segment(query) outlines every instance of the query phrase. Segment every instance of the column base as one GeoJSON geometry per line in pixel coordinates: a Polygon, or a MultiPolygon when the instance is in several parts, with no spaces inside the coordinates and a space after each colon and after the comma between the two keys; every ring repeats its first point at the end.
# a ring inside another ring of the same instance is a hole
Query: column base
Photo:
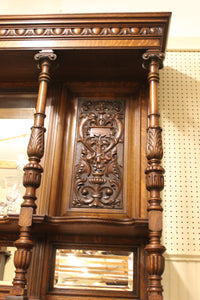
{"type": "Polygon", "coordinates": [[[160,294],[155,294],[157,293],[153,294],[155,293],[151,294],[150,294],[148,298],[148,300],[163,300],[163,296],[160,294]]]}

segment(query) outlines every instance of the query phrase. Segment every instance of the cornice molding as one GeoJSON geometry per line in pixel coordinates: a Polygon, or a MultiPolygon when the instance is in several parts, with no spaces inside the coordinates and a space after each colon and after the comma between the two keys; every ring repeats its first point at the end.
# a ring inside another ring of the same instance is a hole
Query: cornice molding
{"type": "Polygon", "coordinates": [[[47,37],[60,38],[66,37],[67,38],[71,38],[90,37],[94,38],[96,36],[113,36],[111,37],[119,36],[123,37],[132,36],[153,36],[157,37],[162,35],[164,29],[163,26],[157,27],[132,27],[122,26],[118,27],[114,26],[100,26],[90,27],[86,26],[86,27],[81,26],[77,27],[72,26],[72,27],[68,26],[58,27],[52,26],[54,27],[45,27],[47,26],[28,28],[26,26],[15,28],[0,28],[0,39],[11,38],[39,38],[37,37],[43,38],[47,37]]]}
{"type": "MultiPolygon", "coordinates": [[[[31,40],[36,44],[32,46],[39,49],[42,46],[49,47],[47,41],[54,41],[54,48],[68,48],[72,47],[77,48],[84,48],[85,45],[77,43],[78,40],[82,41],[83,40],[97,41],[98,43],[97,47],[101,46],[99,42],[111,39],[116,41],[127,40],[127,47],[138,48],[154,48],[164,51],[166,46],[166,41],[167,37],[169,20],[171,15],[170,13],[152,13],[136,14],[102,14],[58,15],[23,16],[0,16],[0,48],[8,47],[13,48],[20,48],[19,41],[23,42],[22,48],[29,48],[31,40]],[[76,42],[69,44],[70,40],[76,42]],[[135,43],[131,43],[132,39],[135,43]]],[[[110,43],[103,42],[102,48],[110,47],[110,43]]]]}

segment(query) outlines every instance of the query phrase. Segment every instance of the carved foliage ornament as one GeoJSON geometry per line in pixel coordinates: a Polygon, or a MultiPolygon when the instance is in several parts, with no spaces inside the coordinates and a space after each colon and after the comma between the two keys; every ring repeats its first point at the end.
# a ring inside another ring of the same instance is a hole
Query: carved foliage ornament
{"type": "Polygon", "coordinates": [[[45,129],[42,127],[36,126],[32,126],[32,130],[28,146],[27,152],[29,157],[36,157],[37,160],[41,159],[44,153],[44,135],[45,129]]]}
{"type": "Polygon", "coordinates": [[[81,100],[79,104],[78,133],[78,137],[76,149],[75,171],[73,178],[73,197],[71,207],[85,207],[108,208],[122,208],[122,174],[123,154],[123,135],[124,105],[123,101],[87,101],[81,100]]]}
{"type": "Polygon", "coordinates": [[[162,139],[161,135],[162,129],[159,127],[155,128],[148,128],[147,146],[147,156],[148,160],[154,159],[158,159],[161,160],[163,155],[162,143],[162,139]]]}

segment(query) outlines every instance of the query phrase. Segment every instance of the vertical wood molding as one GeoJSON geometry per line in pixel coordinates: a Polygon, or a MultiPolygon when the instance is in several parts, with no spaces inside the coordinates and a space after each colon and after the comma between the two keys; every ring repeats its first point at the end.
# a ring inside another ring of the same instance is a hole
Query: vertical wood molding
{"type": "Polygon", "coordinates": [[[46,241],[44,240],[39,240],[35,241],[34,247],[32,255],[31,262],[29,270],[30,270],[28,278],[28,283],[27,292],[29,299],[40,299],[41,293],[41,288],[43,280],[43,269],[44,265],[45,251],[46,241]],[[37,280],[34,279],[37,278],[37,280]]]}
{"type": "Polygon", "coordinates": [[[164,180],[163,176],[164,170],[160,164],[163,155],[162,144],[161,129],[159,125],[158,96],[159,70],[163,66],[162,62],[164,58],[164,54],[159,52],[147,52],[143,54],[144,63],[143,67],[149,70],[148,78],[149,84],[149,105],[147,137],[147,153],[148,165],[145,172],[146,174],[146,187],[149,192],[148,206],[149,222],[149,243],[145,248],[148,254],[147,259],[147,270],[149,275],[148,292],[148,300],[163,300],[162,291],[161,276],[164,270],[164,258],[161,254],[165,251],[165,247],[160,242],[162,230],[162,211],[160,193],[164,186],[164,180]]]}
{"type": "Polygon", "coordinates": [[[50,77],[49,73],[50,69],[51,61],[56,59],[56,55],[50,50],[48,51],[41,51],[33,57],[40,63],[38,65],[41,70],[39,77],[39,89],[35,115],[34,116],[34,124],[32,128],[31,134],[27,151],[29,159],[29,163],[24,168],[24,174],[23,183],[26,189],[24,197],[24,201],[22,204],[19,219],[19,226],[20,232],[19,239],[14,243],[17,249],[14,256],[15,272],[15,277],[13,281],[13,286],[10,291],[10,295],[7,299],[15,299],[15,296],[21,296],[22,299],[26,299],[26,275],[31,259],[31,252],[33,245],[33,240],[31,236],[32,218],[36,208],[35,199],[36,201],[36,189],[40,186],[41,178],[41,174],[43,170],[40,164],[40,161],[44,153],[44,134],[45,130],[44,126],[45,112],[47,88],[50,77]]]}

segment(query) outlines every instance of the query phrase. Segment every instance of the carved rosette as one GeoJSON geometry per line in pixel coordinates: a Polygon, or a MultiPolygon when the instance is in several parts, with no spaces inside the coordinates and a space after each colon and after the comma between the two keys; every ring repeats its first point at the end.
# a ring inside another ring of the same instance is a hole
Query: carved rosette
{"type": "Polygon", "coordinates": [[[123,145],[123,135],[124,103],[119,101],[80,101],[79,109],[78,128],[78,136],[76,152],[75,171],[73,177],[73,199],[70,207],[83,208],[81,207],[112,208],[122,208],[122,169],[123,145]]]}

